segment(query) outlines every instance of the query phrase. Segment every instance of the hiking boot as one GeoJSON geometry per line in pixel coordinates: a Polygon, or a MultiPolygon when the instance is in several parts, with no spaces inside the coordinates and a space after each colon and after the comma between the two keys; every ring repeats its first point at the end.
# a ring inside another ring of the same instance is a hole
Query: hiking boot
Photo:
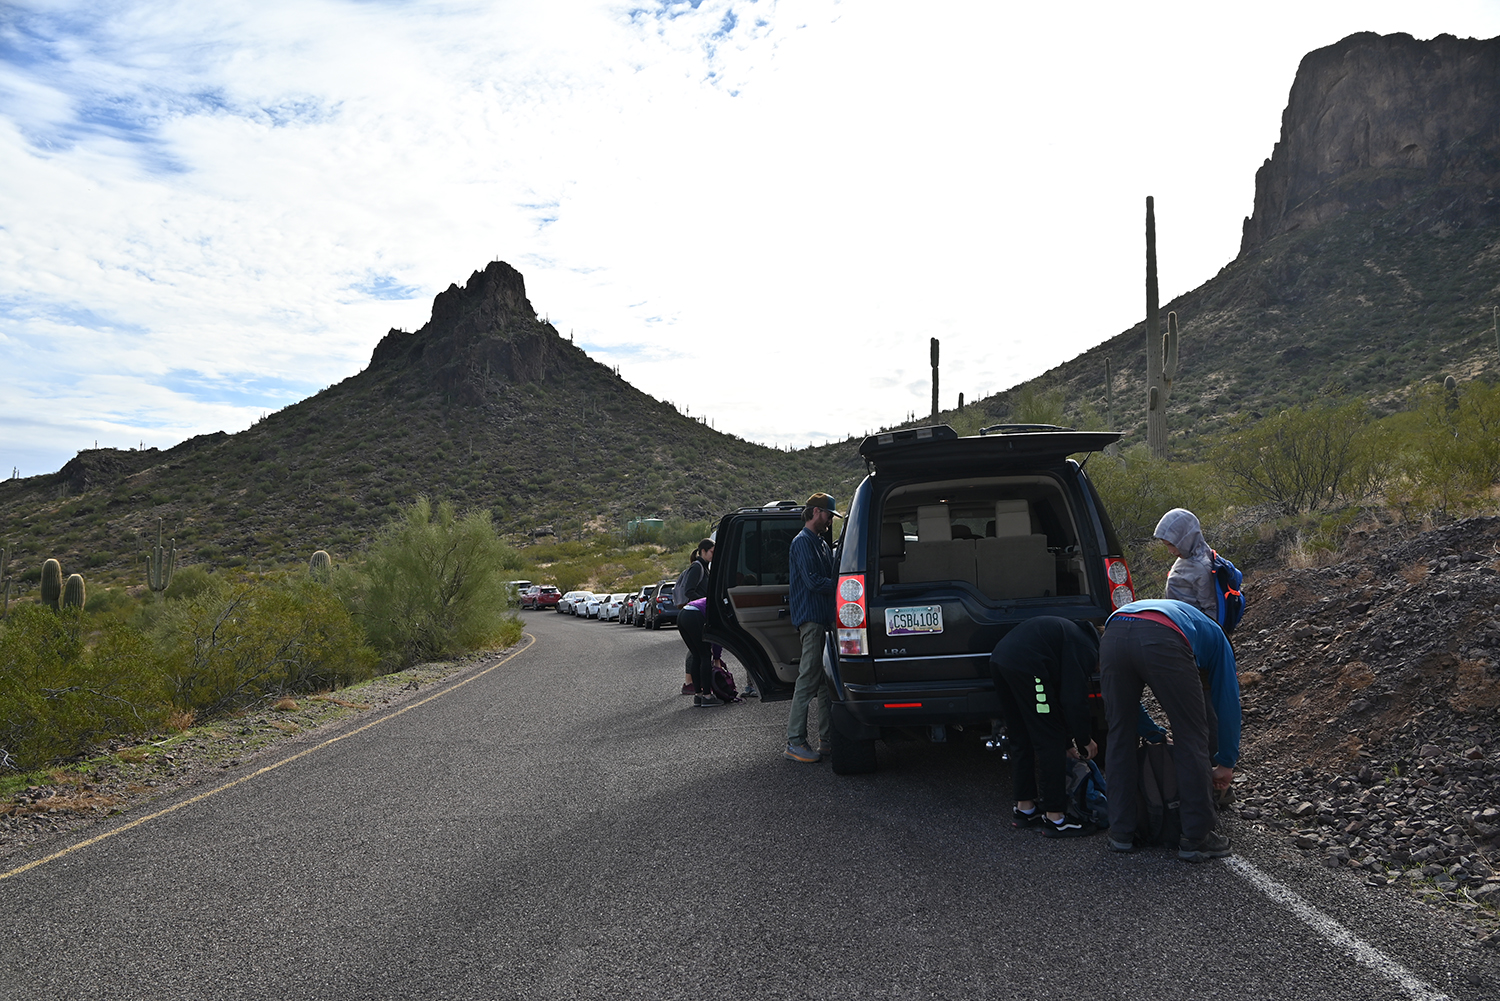
{"type": "Polygon", "coordinates": [[[1211,832],[1202,838],[1194,841],[1184,838],[1180,839],[1178,857],[1183,860],[1195,863],[1217,858],[1222,858],[1232,854],[1231,843],[1229,838],[1217,832],[1211,832]]]}
{"type": "Polygon", "coordinates": [[[1111,834],[1108,838],[1109,847],[1112,851],[1124,853],[1135,852],[1137,845],[1133,835],[1123,839],[1118,838],[1111,834]]]}
{"type": "Polygon", "coordinates": [[[782,755],[789,759],[805,763],[816,763],[821,760],[821,756],[818,752],[813,750],[805,743],[789,742],[782,755]]]}
{"type": "Polygon", "coordinates": [[[1065,816],[1062,820],[1054,821],[1047,819],[1041,825],[1042,836],[1048,838],[1068,838],[1084,836],[1093,833],[1098,829],[1091,825],[1065,816]]]}
{"type": "Polygon", "coordinates": [[[695,694],[695,689],[692,683],[685,683],[682,687],[681,694],[686,695],[695,694]]]}
{"type": "Polygon", "coordinates": [[[1013,814],[1012,825],[1014,829],[1033,828],[1039,826],[1044,820],[1044,812],[1038,808],[1029,814],[1013,807],[1013,814]]]}
{"type": "Polygon", "coordinates": [[[711,693],[700,696],[695,699],[695,704],[701,707],[710,707],[721,706],[725,703],[716,696],[711,693]]]}

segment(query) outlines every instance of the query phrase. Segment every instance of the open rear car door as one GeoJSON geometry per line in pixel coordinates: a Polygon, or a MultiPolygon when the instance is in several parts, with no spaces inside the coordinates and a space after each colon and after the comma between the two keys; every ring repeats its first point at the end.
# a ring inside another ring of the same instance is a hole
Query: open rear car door
{"type": "Polygon", "coordinates": [[[802,527],[800,506],[777,505],[765,508],[742,509],[722,519],[718,528],[715,553],[709,576],[704,638],[725,647],[750,673],[763,701],[789,699],[794,689],[800,655],[800,636],[791,623],[789,605],[789,546],[802,527]]]}

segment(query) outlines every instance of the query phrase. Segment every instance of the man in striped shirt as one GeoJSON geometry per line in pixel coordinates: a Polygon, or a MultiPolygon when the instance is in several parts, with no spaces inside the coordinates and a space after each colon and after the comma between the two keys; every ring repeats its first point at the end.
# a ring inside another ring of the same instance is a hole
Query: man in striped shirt
{"type": "Polygon", "coordinates": [[[808,744],[807,733],[809,704],[817,696],[820,744],[826,748],[831,737],[830,693],[821,660],[828,631],[833,628],[835,580],[831,549],[824,537],[834,517],[843,517],[831,496],[822,492],[811,495],[803,509],[804,527],[789,545],[789,608],[791,621],[801,638],[801,652],[798,675],[791,704],[787,745],[783,756],[799,762],[814,763],[821,759],[821,753],[808,744]]]}

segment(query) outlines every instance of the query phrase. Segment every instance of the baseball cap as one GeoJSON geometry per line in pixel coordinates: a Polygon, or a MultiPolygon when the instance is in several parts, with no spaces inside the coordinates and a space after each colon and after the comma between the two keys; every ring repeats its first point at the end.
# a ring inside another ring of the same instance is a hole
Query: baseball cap
{"type": "Polygon", "coordinates": [[[842,518],[846,516],[841,512],[837,511],[834,498],[826,493],[819,492],[811,495],[808,499],[805,506],[825,509],[831,512],[834,516],[842,518]]]}

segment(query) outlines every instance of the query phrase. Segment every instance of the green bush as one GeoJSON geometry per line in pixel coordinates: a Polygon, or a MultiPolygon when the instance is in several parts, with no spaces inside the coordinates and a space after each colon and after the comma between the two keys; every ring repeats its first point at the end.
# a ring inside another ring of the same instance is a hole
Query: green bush
{"type": "Polygon", "coordinates": [[[1366,497],[1383,482],[1386,449],[1380,440],[1380,428],[1371,423],[1363,400],[1292,407],[1254,424],[1240,423],[1211,449],[1211,460],[1229,482],[1241,488],[1253,503],[1268,503],[1288,516],[1366,497]]]}
{"type": "Polygon", "coordinates": [[[75,609],[57,614],[37,604],[15,606],[0,638],[0,727],[0,765],[26,770],[84,753],[107,738],[155,732],[172,711],[160,656],[143,634],[115,620],[104,625],[91,649],[83,643],[83,614],[75,609]]]}
{"type": "Polygon", "coordinates": [[[447,502],[434,508],[426,498],[420,498],[406,510],[404,517],[387,526],[368,552],[365,570],[368,584],[362,605],[365,625],[372,644],[391,662],[403,665],[426,659],[458,655],[490,645],[514,642],[521,628],[508,599],[506,582],[525,565],[523,559],[496,536],[488,511],[473,511],[459,519],[447,502]]]}
{"type": "Polygon", "coordinates": [[[234,583],[210,578],[208,585],[193,595],[167,603],[157,615],[152,630],[160,645],[173,700],[179,707],[210,715],[268,696],[346,686],[374,675],[377,656],[363,643],[359,628],[332,588],[296,573],[268,580],[234,583]]]}
{"type": "Polygon", "coordinates": [[[1406,447],[1401,465],[1414,498],[1446,510],[1464,497],[1485,491],[1500,478],[1500,388],[1475,381],[1450,392],[1438,385],[1429,385],[1417,393],[1412,414],[1397,424],[1405,429],[1406,447]]]}

